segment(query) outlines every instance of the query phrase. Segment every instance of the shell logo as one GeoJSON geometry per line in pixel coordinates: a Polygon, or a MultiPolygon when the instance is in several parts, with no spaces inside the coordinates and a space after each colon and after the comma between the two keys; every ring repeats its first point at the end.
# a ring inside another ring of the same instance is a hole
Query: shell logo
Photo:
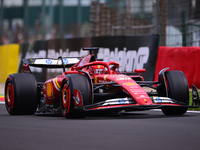
{"type": "Polygon", "coordinates": [[[136,83],[130,82],[126,82],[125,85],[132,86],[132,85],[136,85],[136,83]]]}

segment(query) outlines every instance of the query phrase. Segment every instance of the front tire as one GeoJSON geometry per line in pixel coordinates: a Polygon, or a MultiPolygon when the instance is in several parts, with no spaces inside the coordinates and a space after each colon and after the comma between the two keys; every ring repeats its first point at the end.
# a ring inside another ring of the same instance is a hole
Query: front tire
{"type": "Polygon", "coordinates": [[[10,115],[31,115],[35,113],[37,107],[38,101],[37,82],[35,78],[32,74],[18,73],[20,74],[13,74],[9,75],[6,81],[5,86],[5,105],[7,110],[10,115]]]}
{"type": "Polygon", "coordinates": [[[68,74],[64,80],[62,82],[60,96],[60,102],[62,114],[67,118],[84,118],[85,116],[85,111],[83,110],[83,106],[86,105],[90,104],[90,85],[88,80],[86,76],[79,74],[68,74]],[[79,105],[77,105],[74,99],[75,93],[74,95],[74,91],[79,91],[80,95],[80,96],[82,100],[79,105]]]}
{"type": "MultiPolygon", "coordinates": [[[[188,83],[186,78],[183,72],[179,71],[168,71],[164,73],[166,74],[165,75],[167,84],[168,93],[168,97],[176,100],[180,102],[182,102],[187,105],[189,104],[189,92],[188,83]]],[[[162,108],[162,112],[166,115],[182,115],[186,113],[188,108],[186,107],[179,107],[174,106],[170,107],[164,107],[162,108]]]]}

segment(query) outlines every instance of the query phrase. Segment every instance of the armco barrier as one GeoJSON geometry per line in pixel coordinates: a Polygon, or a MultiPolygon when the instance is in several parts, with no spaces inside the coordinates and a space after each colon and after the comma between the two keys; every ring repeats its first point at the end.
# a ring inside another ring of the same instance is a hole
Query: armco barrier
{"type": "Polygon", "coordinates": [[[0,83],[5,83],[5,81],[8,75],[13,73],[17,73],[18,72],[19,60],[19,45],[17,44],[8,44],[10,45],[6,45],[0,46],[0,83]]]}
{"type": "Polygon", "coordinates": [[[159,72],[161,69],[169,67],[170,69],[168,70],[179,70],[183,72],[186,75],[190,88],[192,85],[193,84],[199,88],[200,88],[200,72],[199,68],[200,62],[199,57],[200,59],[200,47],[166,47],[160,46],[162,47],[159,47],[157,60],[156,65],[154,80],[157,81],[159,72]]]}

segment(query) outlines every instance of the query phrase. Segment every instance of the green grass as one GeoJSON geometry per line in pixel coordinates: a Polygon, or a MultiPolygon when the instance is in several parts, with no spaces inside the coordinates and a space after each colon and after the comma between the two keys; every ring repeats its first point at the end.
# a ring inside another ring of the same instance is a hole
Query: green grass
{"type": "MultiPolygon", "coordinates": [[[[190,105],[192,105],[192,91],[190,91],[189,106],[190,105]]],[[[190,108],[187,110],[196,110],[200,111],[200,108],[190,108]]],[[[199,94],[200,96],[200,92],[199,90],[199,94]]]]}

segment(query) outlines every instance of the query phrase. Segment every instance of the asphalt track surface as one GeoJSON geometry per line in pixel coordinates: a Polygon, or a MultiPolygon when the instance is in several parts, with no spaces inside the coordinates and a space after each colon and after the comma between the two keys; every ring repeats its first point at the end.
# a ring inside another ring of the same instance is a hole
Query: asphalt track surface
{"type": "Polygon", "coordinates": [[[89,116],[84,119],[67,119],[61,116],[45,114],[37,114],[30,116],[10,116],[7,112],[4,105],[0,104],[0,150],[51,150],[56,149],[63,150],[61,149],[74,150],[91,150],[142,150],[200,150],[200,135],[199,131],[200,127],[200,113],[192,113],[188,112],[182,116],[175,116],[171,117],[163,115],[161,111],[148,111],[125,113],[117,115],[97,116],[89,116]]]}

